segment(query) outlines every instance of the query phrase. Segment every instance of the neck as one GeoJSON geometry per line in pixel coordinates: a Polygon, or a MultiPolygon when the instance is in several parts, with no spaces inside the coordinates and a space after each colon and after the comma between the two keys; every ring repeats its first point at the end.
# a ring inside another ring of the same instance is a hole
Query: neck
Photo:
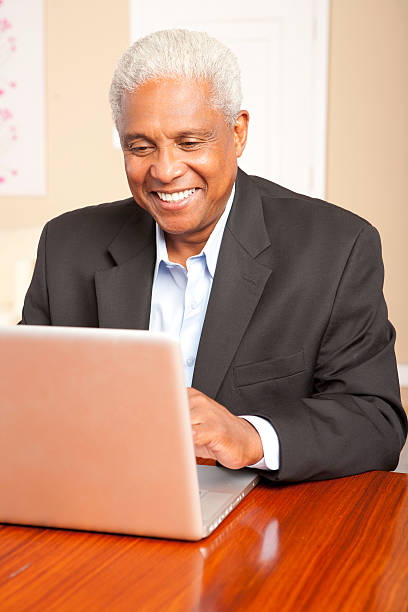
{"type": "Polygon", "coordinates": [[[188,258],[198,254],[203,250],[211,231],[205,239],[191,240],[186,240],[170,234],[165,234],[166,245],[168,256],[170,261],[183,265],[186,269],[186,262],[188,258]]]}

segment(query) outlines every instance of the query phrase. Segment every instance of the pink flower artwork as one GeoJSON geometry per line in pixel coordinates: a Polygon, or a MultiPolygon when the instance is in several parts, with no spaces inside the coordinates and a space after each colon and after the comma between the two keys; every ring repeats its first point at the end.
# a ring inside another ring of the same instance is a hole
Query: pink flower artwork
{"type": "Polygon", "coordinates": [[[0,195],[43,195],[46,189],[45,176],[45,112],[44,99],[45,95],[44,80],[44,10],[45,0],[0,0],[0,195]],[[24,143],[21,134],[25,134],[24,143]],[[31,163],[35,157],[35,164],[31,163]]]}
{"type": "Polygon", "coordinates": [[[11,23],[6,19],[0,19],[0,31],[3,32],[11,28],[11,23]]]}
{"type": "MultiPolygon", "coordinates": [[[[13,33],[13,25],[12,20],[0,14],[0,78],[2,82],[0,84],[0,96],[2,100],[2,105],[0,108],[0,155],[4,156],[11,151],[18,139],[17,132],[17,128],[14,122],[14,113],[12,109],[14,103],[14,99],[10,94],[17,86],[17,82],[13,74],[8,74],[12,68],[9,62],[12,53],[16,52],[16,38],[13,33]]],[[[0,184],[8,183],[10,179],[17,176],[18,172],[16,168],[8,168],[2,164],[0,166],[0,184]]],[[[0,9],[5,5],[4,1],[0,0],[0,9]]]]}
{"type": "Polygon", "coordinates": [[[3,109],[0,109],[0,119],[3,119],[1,120],[6,121],[12,118],[13,118],[13,114],[8,107],[3,109]]]}

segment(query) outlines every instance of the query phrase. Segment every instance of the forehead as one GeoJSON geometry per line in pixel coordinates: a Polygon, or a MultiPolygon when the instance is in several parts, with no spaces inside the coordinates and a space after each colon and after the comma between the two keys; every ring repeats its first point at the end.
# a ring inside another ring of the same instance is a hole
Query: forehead
{"type": "Polygon", "coordinates": [[[215,129],[226,124],[223,113],[211,105],[211,91],[208,82],[184,79],[165,78],[157,80],[151,80],[138,87],[135,92],[125,94],[122,103],[122,114],[119,126],[121,132],[136,131],[141,133],[158,130],[170,131],[174,130],[203,129],[215,129]]]}

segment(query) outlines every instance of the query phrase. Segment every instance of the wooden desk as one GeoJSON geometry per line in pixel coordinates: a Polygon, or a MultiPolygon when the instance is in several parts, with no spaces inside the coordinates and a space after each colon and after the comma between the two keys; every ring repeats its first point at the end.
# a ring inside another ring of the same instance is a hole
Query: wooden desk
{"type": "Polygon", "coordinates": [[[209,538],[199,543],[191,543],[78,532],[8,526],[0,527],[0,610],[21,612],[27,610],[89,611],[100,610],[229,612],[238,610],[277,611],[376,611],[380,612],[408,610],[408,476],[404,474],[373,472],[368,474],[330,481],[278,487],[259,485],[209,538]]]}

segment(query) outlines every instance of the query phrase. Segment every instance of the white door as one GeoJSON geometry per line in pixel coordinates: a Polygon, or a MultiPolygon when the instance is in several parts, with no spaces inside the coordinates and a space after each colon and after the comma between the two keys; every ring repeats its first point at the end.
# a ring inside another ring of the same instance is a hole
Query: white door
{"type": "Polygon", "coordinates": [[[246,150],[240,161],[240,165],[247,173],[260,175],[297,191],[319,197],[325,197],[326,115],[327,85],[328,24],[329,0],[252,0],[206,0],[205,4],[182,0],[173,3],[163,0],[152,2],[131,0],[131,35],[132,41],[152,31],[170,28],[184,28],[206,31],[225,43],[236,53],[242,70],[243,106],[250,114],[250,131],[246,150]]]}

